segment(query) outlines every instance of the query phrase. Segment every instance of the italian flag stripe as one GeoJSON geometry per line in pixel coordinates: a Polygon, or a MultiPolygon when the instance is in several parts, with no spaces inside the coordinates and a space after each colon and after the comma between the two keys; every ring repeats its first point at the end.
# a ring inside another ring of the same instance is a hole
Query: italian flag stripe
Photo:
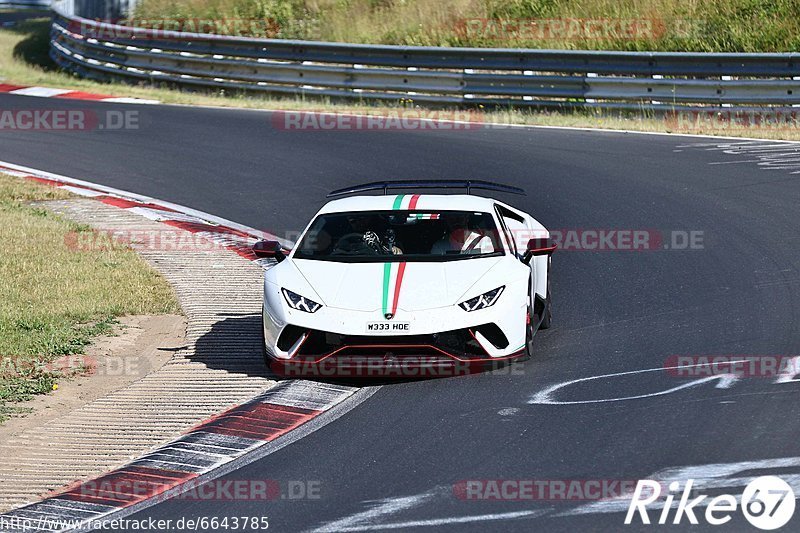
{"type": "MultiPolygon", "coordinates": [[[[405,209],[412,210],[416,209],[417,204],[420,198],[420,194],[410,195],[405,209]]],[[[402,209],[404,201],[408,195],[401,194],[396,196],[393,203],[392,210],[398,210],[402,209]]]]}
{"type": "Polygon", "coordinates": [[[394,291],[394,296],[391,314],[396,314],[402,281],[406,266],[406,262],[402,262],[398,264],[398,271],[394,291]]]}
{"type": "Polygon", "coordinates": [[[394,315],[397,311],[402,284],[407,264],[406,262],[401,262],[397,263],[384,263],[383,278],[382,305],[383,315],[390,313],[394,315]],[[391,308],[390,305],[390,294],[391,296],[391,308]]]}
{"type": "Polygon", "coordinates": [[[392,263],[384,263],[383,286],[383,297],[382,304],[383,314],[386,315],[388,311],[388,304],[389,284],[391,276],[391,271],[392,263]]]}
{"type": "MultiPolygon", "coordinates": [[[[394,277],[392,273],[394,263],[385,263],[383,274],[382,309],[384,315],[391,313],[393,316],[397,310],[402,283],[406,267],[406,262],[397,263],[397,267],[394,277]],[[391,308],[389,308],[389,294],[393,295],[391,308]]],[[[407,195],[397,195],[393,203],[393,210],[400,210],[407,195]]],[[[406,208],[409,210],[415,209],[421,195],[411,195],[406,208]]]]}

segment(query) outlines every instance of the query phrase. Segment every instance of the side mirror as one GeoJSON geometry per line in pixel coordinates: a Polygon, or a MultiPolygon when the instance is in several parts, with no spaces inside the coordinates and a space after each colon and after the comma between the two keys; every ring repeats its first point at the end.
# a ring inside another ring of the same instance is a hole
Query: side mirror
{"type": "Polygon", "coordinates": [[[551,238],[547,237],[548,238],[534,238],[529,240],[526,251],[523,258],[523,262],[529,263],[532,258],[536,256],[551,255],[557,249],[557,244],[553,242],[551,238]]]}
{"type": "Polygon", "coordinates": [[[257,258],[274,258],[279,262],[286,258],[284,250],[280,243],[276,241],[263,240],[255,243],[252,248],[252,249],[257,258]]]}

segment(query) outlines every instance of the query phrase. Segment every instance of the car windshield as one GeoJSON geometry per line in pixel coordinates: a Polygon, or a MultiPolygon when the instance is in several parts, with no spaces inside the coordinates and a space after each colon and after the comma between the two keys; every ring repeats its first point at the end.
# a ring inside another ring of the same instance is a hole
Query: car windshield
{"type": "Polygon", "coordinates": [[[356,212],[324,214],[316,218],[297,247],[294,258],[301,259],[371,262],[400,261],[445,261],[503,255],[494,218],[488,213],[465,211],[387,211],[383,212],[356,212]]]}

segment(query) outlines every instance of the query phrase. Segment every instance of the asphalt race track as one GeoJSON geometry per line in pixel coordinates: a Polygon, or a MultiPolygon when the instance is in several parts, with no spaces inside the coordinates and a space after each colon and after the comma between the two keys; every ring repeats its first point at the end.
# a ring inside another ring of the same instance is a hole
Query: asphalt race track
{"type": "MultiPolygon", "coordinates": [[[[29,132],[0,131],[0,159],[173,201],[281,235],[301,229],[333,188],[383,178],[475,178],[496,180],[528,189],[527,197],[502,198],[532,214],[552,230],[645,230],[663,236],[665,247],[647,251],[559,251],[554,257],[554,327],[537,335],[538,354],[523,367],[464,377],[389,384],[347,415],[269,456],[226,476],[231,480],[264,479],[319,483],[320,498],[276,501],[166,501],[132,517],[265,516],[276,531],[414,529],[465,531],[646,531],[658,526],[623,526],[626,505],[599,510],[586,501],[515,501],[463,499],[455,486],[463,480],[639,480],[668,468],[764,461],[733,468],[718,492],[737,486],[734,476],[770,473],[785,477],[800,474],[799,464],[781,469],[778,459],[800,456],[800,381],[764,377],[701,380],[653,370],[577,382],[545,394],[547,388],[577,379],[665,367],[674,355],[800,355],[800,175],[780,165],[759,165],[758,155],[724,153],[714,147],[727,141],[649,135],[520,128],[426,131],[284,131],[264,112],[98,104],[0,95],[0,109],[48,109],[137,110],[139,129],[115,131],[29,132]],[[702,236],[695,249],[673,249],[672,237],[692,233],[702,236]]],[[[680,471],[698,479],[721,471],[719,466],[680,471]]],[[[754,531],[739,514],[726,530],[754,531]]],[[[767,151],[793,151],[773,143],[755,143],[767,151]]]]}

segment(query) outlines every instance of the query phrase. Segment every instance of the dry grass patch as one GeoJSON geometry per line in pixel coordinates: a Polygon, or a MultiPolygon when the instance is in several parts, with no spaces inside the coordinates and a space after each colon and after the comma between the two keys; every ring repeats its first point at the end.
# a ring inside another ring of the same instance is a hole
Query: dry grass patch
{"type": "Polygon", "coordinates": [[[61,376],[46,365],[61,356],[80,353],[93,337],[109,333],[116,318],[125,315],[145,315],[179,313],[179,307],[173,291],[167,282],[131,249],[123,247],[90,250],[76,249],[70,237],[93,230],[28,204],[33,201],[61,199],[69,196],[59,189],[0,174],[0,421],[15,410],[7,403],[29,399],[32,395],[50,391],[61,376]]]}
{"type": "Polygon", "coordinates": [[[351,42],[420,45],[634,50],[753,52],[796,51],[800,42],[800,4],[795,0],[141,0],[134,18],[149,19],[269,19],[281,27],[277,37],[351,42]],[[581,19],[653,22],[652,27],[640,25],[632,31],[623,24],[604,28],[594,33],[566,30],[540,21],[576,21],[581,19]],[[537,21],[546,28],[543,35],[531,30],[509,31],[506,27],[484,26],[482,31],[466,30],[464,20],[537,21]]]}

